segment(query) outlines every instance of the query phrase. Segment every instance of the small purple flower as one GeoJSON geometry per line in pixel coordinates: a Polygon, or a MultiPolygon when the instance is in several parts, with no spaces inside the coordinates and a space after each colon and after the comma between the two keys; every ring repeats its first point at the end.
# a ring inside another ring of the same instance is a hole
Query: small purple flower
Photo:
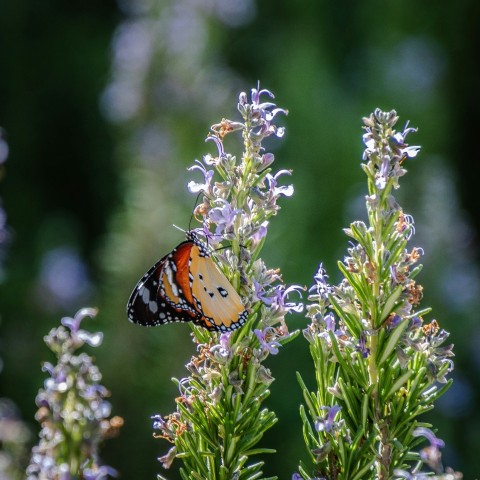
{"type": "Polygon", "coordinates": [[[434,433],[433,431],[428,428],[424,427],[418,427],[411,433],[415,437],[422,436],[426,438],[431,444],[420,451],[420,457],[422,461],[426,463],[436,472],[440,472],[442,468],[441,461],[441,454],[440,449],[444,448],[445,444],[443,440],[439,439],[434,433]]]}
{"type": "Polygon", "coordinates": [[[272,327],[267,327],[262,331],[256,328],[254,331],[259,341],[262,348],[270,353],[270,354],[275,355],[279,352],[278,347],[281,347],[281,344],[275,340],[276,336],[272,327]]]}
{"type": "Polygon", "coordinates": [[[324,431],[330,433],[336,426],[335,418],[337,414],[341,409],[341,407],[337,405],[333,405],[332,407],[324,406],[323,405],[322,409],[327,411],[326,415],[322,417],[317,418],[315,422],[315,429],[319,432],[324,431]]]}
{"type": "Polygon", "coordinates": [[[248,97],[246,93],[242,91],[239,95],[238,102],[239,106],[244,106],[248,104],[248,97]]]}
{"type": "Polygon", "coordinates": [[[230,337],[231,333],[222,333],[219,339],[219,343],[215,345],[210,348],[210,352],[214,354],[218,360],[223,362],[227,360],[231,357],[232,353],[230,346],[230,337]]]}
{"type": "Polygon", "coordinates": [[[388,324],[388,330],[392,330],[396,328],[402,321],[403,320],[399,315],[395,314],[389,319],[388,324]]]}
{"type": "Polygon", "coordinates": [[[261,301],[266,305],[271,305],[272,301],[272,299],[266,295],[266,293],[264,285],[254,279],[253,282],[254,289],[253,296],[253,301],[261,301]]]}
{"type": "Polygon", "coordinates": [[[420,150],[420,146],[408,146],[402,150],[403,154],[409,158],[413,158],[417,156],[417,155],[420,150]]]}
{"type": "Polygon", "coordinates": [[[300,313],[303,309],[303,303],[286,302],[290,294],[293,292],[299,293],[301,297],[304,288],[298,285],[292,285],[287,288],[283,285],[278,285],[275,289],[275,293],[273,298],[271,302],[271,305],[275,306],[286,313],[293,311],[300,313]]]}
{"type": "Polygon", "coordinates": [[[401,478],[408,480],[428,480],[432,478],[430,474],[424,473],[415,473],[413,474],[405,470],[401,469],[395,469],[394,471],[394,475],[401,478]]]}
{"type": "Polygon", "coordinates": [[[268,222],[264,222],[259,226],[257,227],[251,237],[253,241],[254,245],[258,245],[262,239],[266,236],[267,232],[267,230],[268,222]]]}
{"type": "Polygon", "coordinates": [[[332,313],[328,313],[330,314],[325,315],[324,320],[326,329],[330,331],[334,331],[335,325],[335,319],[332,313]]]}
{"type": "Polygon", "coordinates": [[[154,420],[153,425],[153,429],[158,430],[164,430],[167,425],[167,424],[161,415],[157,414],[151,417],[154,420]]]}
{"type": "MultiPolygon", "coordinates": [[[[274,118],[278,113],[287,114],[286,110],[279,108],[272,108],[276,105],[271,102],[266,102],[260,103],[260,98],[263,93],[274,99],[274,95],[269,91],[265,89],[260,90],[256,89],[251,89],[251,98],[252,102],[251,106],[253,119],[257,121],[259,128],[254,134],[260,139],[273,134],[279,137],[283,136],[284,130],[282,127],[278,128],[271,123],[274,118]]],[[[245,107],[245,103],[239,102],[239,110],[242,111],[245,107]]],[[[243,101],[245,101],[245,96],[243,96],[243,101]]]]}
{"type": "Polygon", "coordinates": [[[75,314],[74,318],[66,317],[62,318],[61,323],[70,330],[72,334],[76,334],[79,330],[80,325],[83,319],[88,316],[92,318],[95,317],[98,312],[96,308],[83,308],[75,314]]]}
{"type": "Polygon", "coordinates": [[[43,368],[41,368],[43,372],[46,372],[52,376],[54,375],[54,366],[49,362],[43,362],[42,367],[43,368]]]}
{"type": "Polygon", "coordinates": [[[226,201],[222,199],[216,200],[223,205],[210,210],[209,215],[210,219],[217,225],[215,232],[216,235],[221,235],[229,232],[228,231],[232,227],[235,220],[236,216],[243,211],[239,209],[233,209],[231,205],[226,201]]]}
{"type": "Polygon", "coordinates": [[[263,170],[271,165],[274,161],[274,154],[269,152],[264,154],[263,154],[261,158],[261,167],[259,170],[259,171],[263,171],[263,170]]]}
{"type": "MultiPolygon", "coordinates": [[[[336,324],[334,315],[331,313],[329,313],[324,316],[320,316],[320,325],[324,324],[324,329],[318,333],[315,327],[312,331],[320,338],[324,339],[328,345],[331,345],[331,341],[330,337],[329,332],[333,332],[336,338],[339,339],[345,336],[345,332],[343,330],[339,329],[336,330],[336,324]]],[[[307,338],[313,339],[310,332],[312,326],[311,324],[308,330],[304,331],[304,335],[307,334],[307,338]]]]}
{"type": "Polygon", "coordinates": [[[268,103],[268,102],[260,104],[260,97],[263,93],[264,94],[268,95],[271,99],[275,98],[273,94],[273,93],[266,89],[259,90],[259,89],[252,88],[251,91],[251,100],[253,105],[257,108],[262,109],[269,108],[275,104],[271,103],[268,103]]]}
{"type": "Polygon", "coordinates": [[[62,318],[61,323],[70,330],[73,342],[76,344],[77,348],[86,343],[91,346],[97,347],[103,342],[103,332],[97,332],[91,333],[85,330],[80,329],[80,325],[83,320],[87,316],[91,318],[95,317],[98,312],[96,308],[83,308],[75,314],[74,318],[68,317],[62,318]]]}
{"type": "Polygon", "coordinates": [[[208,136],[205,141],[213,141],[215,144],[217,148],[218,152],[218,158],[221,159],[225,157],[225,152],[222,140],[216,135],[208,135],[208,136]]]}
{"type": "Polygon", "coordinates": [[[367,343],[367,338],[366,333],[364,330],[360,335],[359,342],[356,348],[357,351],[360,352],[363,358],[367,358],[368,357],[370,353],[370,349],[366,347],[367,343]]]}
{"type": "Polygon", "coordinates": [[[390,168],[390,164],[389,160],[391,160],[387,157],[386,156],[383,160],[376,178],[375,183],[377,188],[381,190],[385,188],[388,181],[388,177],[390,168]]]}
{"type": "Polygon", "coordinates": [[[403,132],[397,132],[392,138],[397,144],[401,149],[401,153],[408,158],[412,158],[416,157],[421,147],[419,146],[405,146],[405,140],[406,136],[411,132],[415,132],[418,130],[412,127],[408,128],[408,123],[403,132]]]}
{"type": "Polygon", "coordinates": [[[277,187],[277,179],[282,175],[286,174],[291,176],[291,171],[287,170],[281,170],[273,176],[270,174],[266,174],[266,179],[271,198],[275,199],[282,195],[289,197],[293,195],[294,191],[293,185],[283,186],[277,187]]]}
{"type": "Polygon", "coordinates": [[[431,446],[438,449],[440,448],[444,448],[445,444],[445,442],[437,437],[431,429],[424,427],[417,427],[411,434],[415,437],[423,436],[424,437],[429,441],[431,446]]]}
{"type": "Polygon", "coordinates": [[[201,172],[204,178],[204,183],[199,183],[194,181],[190,181],[187,186],[189,190],[193,193],[197,193],[202,192],[209,193],[211,190],[211,182],[214,174],[214,170],[207,170],[202,163],[197,160],[197,165],[192,166],[188,169],[189,171],[198,170],[201,172]]]}
{"type": "Polygon", "coordinates": [[[111,467],[103,465],[96,469],[86,468],[83,472],[83,476],[84,480],[101,480],[105,479],[109,477],[118,477],[118,472],[111,467]]]}
{"type": "Polygon", "coordinates": [[[177,450],[178,449],[174,446],[164,455],[158,458],[159,462],[161,462],[164,469],[169,469],[174,460],[176,456],[177,450]]]}
{"type": "Polygon", "coordinates": [[[322,263],[320,263],[317,271],[314,277],[315,283],[316,284],[309,288],[309,292],[315,292],[322,300],[326,301],[333,291],[332,287],[328,283],[328,277],[322,263]]]}
{"type": "Polygon", "coordinates": [[[77,335],[78,338],[85,343],[91,346],[97,347],[98,346],[103,342],[103,332],[96,332],[92,333],[82,330],[80,330],[77,335]]]}
{"type": "Polygon", "coordinates": [[[214,242],[218,241],[217,235],[213,233],[210,231],[206,222],[205,221],[202,227],[203,228],[196,229],[195,232],[205,238],[207,242],[214,242]]]}

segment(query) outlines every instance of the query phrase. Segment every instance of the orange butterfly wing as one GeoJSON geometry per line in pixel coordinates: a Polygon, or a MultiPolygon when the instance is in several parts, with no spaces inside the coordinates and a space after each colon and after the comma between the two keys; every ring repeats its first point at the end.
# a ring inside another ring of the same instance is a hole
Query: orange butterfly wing
{"type": "Polygon", "coordinates": [[[201,322],[205,322],[205,328],[209,328],[213,330],[228,331],[238,328],[244,323],[248,315],[242,303],[241,298],[225,276],[217,266],[211,257],[207,255],[203,255],[199,247],[196,244],[192,249],[190,271],[192,278],[192,294],[194,298],[197,309],[202,315],[201,322]]]}
{"type": "Polygon", "coordinates": [[[248,317],[248,313],[244,308],[240,297],[228,280],[209,255],[207,248],[189,231],[187,240],[180,244],[169,254],[156,263],[140,280],[131,295],[127,307],[127,313],[130,321],[146,326],[153,326],[173,322],[192,322],[209,330],[226,332],[241,327],[248,317]]]}

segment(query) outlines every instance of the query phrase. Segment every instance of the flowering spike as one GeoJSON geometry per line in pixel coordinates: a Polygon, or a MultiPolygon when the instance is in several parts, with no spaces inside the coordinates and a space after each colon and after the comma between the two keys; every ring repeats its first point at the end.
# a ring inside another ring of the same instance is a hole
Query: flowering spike
{"type": "Polygon", "coordinates": [[[201,173],[203,180],[187,184],[191,192],[204,194],[202,203],[195,208],[195,218],[202,221],[201,234],[207,238],[214,251],[212,256],[221,270],[241,296],[243,304],[250,314],[246,324],[236,331],[229,333],[211,333],[192,326],[198,353],[187,365],[190,376],[176,381],[180,394],[176,412],[165,417],[155,416],[154,428],[161,433],[156,435],[175,444],[160,460],[164,468],[168,468],[175,457],[180,457],[184,464],[183,477],[189,476],[189,472],[197,472],[200,478],[258,478],[262,462],[244,466],[249,456],[263,451],[255,447],[265,431],[272,427],[276,420],[275,414],[261,407],[262,402],[269,394],[268,388],[274,379],[270,372],[262,363],[268,356],[278,354],[283,343],[293,338],[298,332],[289,333],[285,318],[288,313],[302,311],[303,305],[289,297],[302,292],[302,287],[284,285],[278,270],[268,269],[259,255],[268,231],[269,219],[279,211],[278,200],[293,195],[293,186],[280,184],[282,175],[291,175],[291,171],[270,172],[275,156],[263,150],[262,141],[270,135],[281,136],[283,129],[273,124],[278,115],[287,112],[271,102],[261,102],[261,96],[273,97],[272,92],[252,88],[250,102],[246,93],[240,93],[237,106],[242,118],[241,122],[225,119],[212,126],[207,140],[215,143],[217,153],[205,156],[190,169],[201,173]],[[244,146],[243,156],[239,159],[225,151],[223,142],[225,135],[242,131],[244,146]]]}
{"type": "Polygon", "coordinates": [[[453,370],[452,345],[442,346],[448,335],[435,320],[426,325],[417,310],[424,291],[414,279],[421,266],[417,264],[424,250],[418,247],[407,248],[415,231],[413,217],[405,214],[392,195],[393,190],[399,188],[399,179],[407,172],[403,164],[418,153],[419,147],[410,147],[405,142],[407,135],[415,130],[407,125],[401,133],[395,130],[398,117],[395,111],[385,112],[378,109],[365,119],[363,166],[368,182],[368,193],[366,200],[368,223],[355,221],[344,231],[351,239],[348,255],[338,264],[344,279],[336,286],[329,286],[327,276],[321,264],[314,278],[315,282],[309,290],[307,313],[310,323],[303,334],[308,341],[316,370],[317,392],[310,393],[300,378],[310,416],[303,415],[306,442],[315,471],[323,478],[354,478],[385,480],[395,476],[418,480],[424,477],[411,474],[403,469],[415,455],[412,450],[419,436],[425,436],[431,444],[420,451],[420,459],[437,473],[441,471],[440,453],[443,443],[429,429],[418,426],[417,416],[431,405],[452,383],[446,377],[453,370]]]}
{"type": "Polygon", "coordinates": [[[74,318],[63,318],[59,327],[53,329],[45,338],[46,345],[57,355],[57,365],[45,361],[42,370],[50,375],[45,381],[36,398],[38,409],[36,416],[42,427],[39,444],[32,449],[31,460],[27,470],[27,480],[50,478],[80,478],[98,480],[116,476],[116,471],[111,467],[99,465],[99,445],[104,439],[112,437],[124,423],[120,417],[109,418],[112,407],[106,399],[110,392],[99,383],[101,375],[92,358],[85,353],[76,354],[76,351],[85,343],[95,347],[100,345],[104,335],[100,333],[92,334],[79,328],[81,323],[86,317],[95,317],[97,309],[85,308],[78,311],[74,318]]]}

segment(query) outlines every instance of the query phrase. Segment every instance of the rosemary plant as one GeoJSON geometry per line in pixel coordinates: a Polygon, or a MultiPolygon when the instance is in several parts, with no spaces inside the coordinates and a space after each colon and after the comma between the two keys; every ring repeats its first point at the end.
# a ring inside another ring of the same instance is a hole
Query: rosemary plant
{"type": "Polygon", "coordinates": [[[269,220],[279,209],[277,202],[280,196],[292,196],[293,186],[278,186],[280,175],[290,175],[290,171],[270,172],[275,155],[263,151],[262,142],[268,136],[282,137],[284,129],[273,124],[274,116],[287,113],[270,102],[261,102],[261,96],[274,97],[269,91],[252,89],[250,103],[245,92],[239,95],[238,109],[242,117],[240,122],[223,119],[220,123],[213,126],[207,140],[215,142],[217,155],[206,155],[190,169],[200,172],[204,178],[200,183],[190,182],[188,186],[192,193],[203,192],[203,199],[193,214],[202,221],[202,232],[213,252],[213,258],[240,295],[249,314],[246,324],[235,332],[218,334],[192,325],[192,336],[198,352],[187,365],[189,376],[175,381],[181,394],[176,400],[176,411],[165,417],[157,415],[153,424],[159,435],[174,444],[167,454],[159,459],[166,469],[176,457],[182,460],[181,476],[185,479],[252,479],[261,477],[262,461],[249,461],[254,455],[273,451],[257,446],[263,435],[277,421],[275,413],[261,406],[269,393],[269,386],[274,379],[269,370],[261,363],[271,354],[277,354],[281,345],[292,339],[298,332],[290,333],[285,322],[285,315],[292,311],[301,311],[302,305],[288,301],[289,294],[301,290],[297,286],[285,287],[277,270],[268,269],[259,256],[267,233],[269,220]],[[240,160],[224,150],[224,138],[232,132],[242,132],[244,151],[240,160]]]}
{"type": "Polygon", "coordinates": [[[85,308],[78,311],[74,318],[66,317],[62,319],[62,325],[51,330],[44,340],[57,359],[56,366],[47,361],[43,365],[43,370],[49,374],[36,398],[38,408],[36,419],[41,424],[40,441],[32,450],[30,464],[27,469],[27,480],[68,479],[102,480],[117,474],[112,467],[100,464],[99,447],[102,441],[115,435],[124,422],[119,416],[110,418],[111,404],[105,399],[109,394],[108,390],[100,384],[101,374],[93,359],[86,352],[76,353],[84,344],[97,348],[102,342],[103,336],[102,332],[91,333],[79,327],[85,317],[95,317],[96,309],[85,308]]]}
{"type": "Polygon", "coordinates": [[[298,379],[303,390],[305,403],[300,409],[305,441],[314,470],[302,463],[294,478],[316,478],[354,480],[403,478],[420,479],[422,466],[425,462],[441,478],[461,478],[443,470],[438,454],[443,444],[420,418],[452,384],[446,377],[453,370],[452,345],[443,345],[449,334],[434,319],[427,323],[423,319],[430,312],[429,308],[418,309],[423,289],[415,280],[422,267],[418,262],[423,252],[421,248],[408,246],[414,232],[413,217],[405,214],[392,195],[393,190],[399,188],[399,178],[405,175],[404,162],[418,153],[419,147],[406,145],[405,138],[414,129],[407,126],[401,133],[394,130],[398,119],[396,111],[384,112],[378,109],[365,120],[364,150],[362,167],[367,176],[368,194],[365,199],[369,222],[355,221],[344,231],[352,240],[346,258],[337,264],[344,279],[336,286],[329,285],[325,271],[321,264],[310,292],[307,316],[311,321],[303,333],[309,343],[315,370],[317,390],[311,393],[298,373],[298,379]],[[418,453],[413,449],[422,442],[422,437],[429,439],[431,444],[418,453]]]}

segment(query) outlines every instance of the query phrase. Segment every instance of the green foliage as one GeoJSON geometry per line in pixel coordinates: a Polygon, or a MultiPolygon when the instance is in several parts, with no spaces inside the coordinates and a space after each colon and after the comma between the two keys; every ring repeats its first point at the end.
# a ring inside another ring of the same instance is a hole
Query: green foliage
{"type": "MultiPolygon", "coordinates": [[[[391,192],[399,187],[398,179],[406,173],[403,165],[407,159],[416,156],[419,147],[408,147],[404,139],[413,129],[407,128],[402,132],[396,132],[394,127],[398,119],[395,112],[383,112],[378,109],[369,117],[364,119],[366,133],[363,169],[367,175],[368,191],[366,201],[369,223],[353,222],[345,232],[353,241],[344,262],[337,263],[344,279],[335,287],[328,285],[324,268],[320,266],[309,299],[308,315],[312,321],[304,333],[309,343],[315,370],[317,390],[311,393],[298,373],[297,377],[304,394],[305,407],[300,410],[305,441],[314,470],[314,476],[341,479],[390,479],[400,471],[411,467],[412,461],[419,462],[421,457],[413,449],[419,442],[417,429],[432,426],[421,421],[418,417],[433,408],[434,403],[452,384],[444,378],[453,369],[452,346],[441,346],[449,334],[434,321],[425,325],[422,318],[430,309],[417,310],[423,290],[414,280],[420,269],[417,263],[423,250],[416,247],[409,251],[407,245],[414,231],[412,217],[403,213],[391,192]]],[[[302,463],[300,471],[304,479],[311,478],[308,467],[302,463]]]]}
{"type": "MultiPolygon", "coordinates": [[[[189,182],[190,191],[204,195],[193,216],[202,220],[202,227],[196,233],[204,235],[216,253],[212,255],[227,278],[240,293],[246,310],[237,318],[223,317],[231,300],[227,295],[213,311],[213,319],[202,312],[200,319],[191,318],[193,323],[217,332],[211,332],[197,326],[192,327],[198,354],[187,365],[189,376],[175,381],[181,394],[176,399],[177,410],[165,418],[156,416],[155,428],[161,431],[160,436],[175,444],[160,460],[165,468],[169,468],[175,457],[184,463],[180,473],[183,479],[227,480],[233,478],[252,480],[261,477],[263,462],[250,463],[250,457],[276,451],[256,446],[263,436],[277,421],[276,413],[262,406],[270,393],[268,386],[275,380],[263,363],[268,356],[277,354],[281,346],[300,332],[289,333],[285,320],[286,313],[302,310],[302,306],[288,301],[288,296],[300,288],[284,286],[278,270],[267,269],[260,256],[271,217],[279,211],[277,200],[282,196],[292,196],[293,186],[278,186],[277,179],[288,171],[281,171],[272,176],[273,154],[265,152],[262,142],[269,136],[283,137],[284,129],[273,124],[274,116],[285,112],[270,101],[259,101],[262,96],[274,97],[268,90],[251,89],[251,102],[243,91],[239,96],[238,109],[242,117],[241,122],[224,119],[212,127],[208,139],[217,144],[218,156],[207,155],[189,170],[199,171],[203,177],[200,182],[189,182]],[[240,131],[243,138],[243,152],[240,160],[224,150],[224,136],[240,131]],[[244,316],[248,311],[248,320],[242,325],[244,316]]],[[[206,290],[220,288],[215,284],[210,286],[207,271],[202,277],[206,290]]],[[[188,275],[195,279],[198,274],[189,270],[188,275]]],[[[204,305],[209,299],[198,298],[198,302],[204,305]]]]}

